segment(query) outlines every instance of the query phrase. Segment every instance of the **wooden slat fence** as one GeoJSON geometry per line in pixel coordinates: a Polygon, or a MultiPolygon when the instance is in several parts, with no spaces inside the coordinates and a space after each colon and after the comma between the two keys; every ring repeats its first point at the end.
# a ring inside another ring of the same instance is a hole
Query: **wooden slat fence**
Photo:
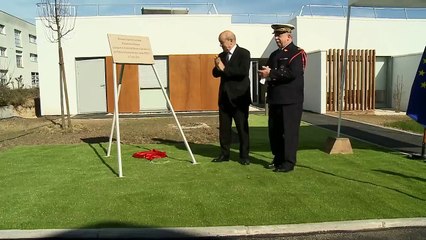
{"type": "MultiPolygon", "coordinates": [[[[347,68],[347,72],[345,81],[342,110],[347,111],[353,111],[358,110],[362,111],[375,109],[375,50],[348,49],[347,68]]],[[[329,49],[327,53],[327,111],[339,111],[339,98],[341,79],[343,64],[343,49],[329,49]]]]}

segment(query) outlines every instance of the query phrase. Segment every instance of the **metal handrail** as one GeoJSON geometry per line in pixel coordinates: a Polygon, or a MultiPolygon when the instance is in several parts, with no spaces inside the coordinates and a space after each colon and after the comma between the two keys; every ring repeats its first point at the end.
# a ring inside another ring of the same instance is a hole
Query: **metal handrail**
{"type": "MultiPolygon", "coordinates": [[[[316,9],[335,8],[341,8],[342,10],[342,15],[338,14],[335,16],[341,16],[346,17],[348,7],[344,5],[326,5],[306,4],[308,5],[303,5],[300,10],[298,16],[306,16],[306,15],[310,16],[314,16],[312,9],[318,8],[316,9]],[[309,13],[307,15],[306,12],[308,8],[309,13]]],[[[404,13],[405,19],[409,19],[407,8],[393,8],[373,7],[351,7],[354,8],[358,8],[371,9],[374,16],[374,18],[379,18],[378,14],[377,13],[378,10],[396,10],[403,11],[404,13]]]]}
{"type": "MultiPolygon", "coordinates": [[[[77,4],[70,4],[66,5],[72,10],[77,12],[77,9],[81,16],[86,15],[104,16],[109,15],[116,15],[113,10],[121,10],[122,13],[126,11],[130,14],[136,15],[141,14],[141,7],[148,7],[156,6],[161,7],[166,7],[171,10],[188,6],[189,11],[194,10],[194,8],[189,9],[192,6],[198,7],[203,6],[207,8],[200,11],[200,8],[196,8],[197,13],[201,12],[205,10],[207,14],[219,14],[215,4],[207,2],[205,3],[181,3],[177,2],[161,3],[141,3],[99,3],[77,4]],[[129,6],[133,9],[122,10],[129,6]],[[83,12],[87,14],[81,14],[83,12]]],[[[275,19],[275,22],[282,22],[295,16],[341,16],[346,17],[348,7],[344,5],[330,5],[308,4],[302,6],[298,14],[297,13],[285,14],[261,14],[257,13],[237,14],[229,13],[232,17],[234,23],[234,19],[240,17],[246,17],[247,20],[241,21],[239,22],[250,23],[260,23],[265,22],[272,23],[275,19]],[[333,11],[329,14],[314,14],[314,9],[337,9],[337,11],[333,11]],[[266,21],[261,21],[262,18],[271,18],[266,21]]],[[[371,9],[370,15],[372,15],[376,18],[380,18],[377,12],[379,10],[403,10],[404,12],[405,19],[410,19],[406,8],[389,8],[367,7],[363,7],[361,8],[371,9]]],[[[354,7],[358,9],[362,7],[354,7]]]]}
{"type": "MultiPolygon", "coordinates": [[[[281,18],[292,18],[294,15],[294,13],[286,14],[260,14],[250,13],[246,14],[231,14],[233,18],[234,17],[247,17],[248,21],[248,23],[254,23],[253,17],[266,17],[271,18],[269,19],[275,18],[275,22],[279,22],[278,20],[281,18]]],[[[271,22],[270,20],[269,22],[271,22]]]]}
{"type": "Polygon", "coordinates": [[[173,10],[174,9],[178,7],[176,6],[206,6],[208,10],[207,11],[208,14],[218,14],[217,8],[216,7],[214,3],[185,3],[172,2],[168,3],[103,3],[96,3],[80,4],[76,4],[70,5],[78,9],[81,8],[79,9],[86,7],[95,7],[96,9],[96,16],[101,16],[101,7],[111,7],[115,8],[118,6],[132,6],[133,8],[133,14],[135,15],[139,14],[141,7],[146,6],[156,6],[167,7],[173,10]]]}
{"type": "Polygon", "coordinates": [[[310,16],[314,16],[313,11],[312,13],[312,8],[341,8],[343,12],[343,16],[346,16],[346,12],[347,6],[341,5],[322,5],[310,4],[306,4],[308,5],[303,5],[300,10],[298,16],[305,16],[304,11],[305,7],[309,8],[310,16]]]}

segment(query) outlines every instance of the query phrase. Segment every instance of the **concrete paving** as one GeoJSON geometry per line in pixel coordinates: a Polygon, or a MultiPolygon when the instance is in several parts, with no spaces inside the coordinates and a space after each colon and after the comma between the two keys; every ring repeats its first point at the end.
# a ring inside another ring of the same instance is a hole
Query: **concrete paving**
{"type": "MultiPolygon", "coordinates": [[[[410,154],[420,154],[421,152],[422,140],[423,136],[419,134],[415,134],[389,128],[385,128],[380,126],[343,119],[341,121],[341,133],[344,135],[387,148],[399,152],[410,154]]],[[[304,112],[302,116],[302,120],[316,126],[330,130],[337,133],[338,118],[332,116],[319,114],[310,112],[304,112]]]]}
{"type": "Polygon", "coordinates": [[[410,218],[406,219],[380,219],[370,220],[348,221],[281,225],[257,226],[234,226],[212,227],[195,227],[173,228],[112,228],[90,229],[51,229],[29,230],[0,230],[0,239],[38,239],[42,238],[65,239],[177,239],[200,238],[213,238],[228,237],[232,238],[243,237],[268,236],[274,236],[302,234],[326,232],[349,232],[371,230],[395,228],[422,227],[426,227],[426,218],[410,218]]]}

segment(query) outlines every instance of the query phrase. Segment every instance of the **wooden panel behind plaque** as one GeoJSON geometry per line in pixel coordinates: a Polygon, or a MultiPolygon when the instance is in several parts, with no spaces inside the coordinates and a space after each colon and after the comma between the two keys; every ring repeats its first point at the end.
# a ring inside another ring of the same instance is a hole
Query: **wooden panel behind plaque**
{"type": "MultiPolygon", "coordinates": [[[[138,65],[125,65],[122,83],[121,91],[118,104],[119,104],[119,113],[138,113],[140,108],[139,105],[139,88],[138,69],[138,65]]],[[[107,89],[107,109],[108,113],[113,113],[114,109],[113,74],[113,61],[111,56],[106,57],[106,67],[107,89]]],[[[117,81],[119,81],[120,74],[121,68],[121,64],[116,65],[117,81]]]]}
{"type": "Polygon", "coordinates": [[[214,78],[212,74],[212,70],[214,67],[214,62],[215,54],[207,54],[205,55],[201,55],[201,62],[200,71],[202,75],[200,76],[201,82],[201,92],[200,90],[201,96],[201,102],[202,110],[218,110],[218,93],[220,82],[220,78],[214,78]]]}
{"type": "Polygon", "coordinates": [[[170,98],[174,108],[177,111],[189,111],[212,110],[217,110],[219,81],[221,80],[212,77],[212,70],[214,66],[214,55],[169,55],[169,78],[170,98]]]}

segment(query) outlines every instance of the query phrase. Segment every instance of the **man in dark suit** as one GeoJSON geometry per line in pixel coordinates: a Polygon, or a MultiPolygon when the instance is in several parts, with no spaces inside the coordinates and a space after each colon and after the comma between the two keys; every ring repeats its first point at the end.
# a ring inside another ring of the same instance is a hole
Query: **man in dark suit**
{"type": "Polygon", "coordinates": [[[212,161],[217,162],[229,161],[230,155],[230,149],[232,138],[232,120],[233,118],[238,133],[240,146],[239,149],[239,162],[243,165],[249,165],[249,129],[248,125],[249,105],[251,104],[249,72],[250,66],[250,52],[236,44],[236,37],[234,33],[228,30],[221,33],[218,38],[223,51],[219,56],[215,58],[215,66],[212,71],[213,77],[220,77],[219,98],[219,136],[221,151],[220,155],[212,161]]]}
{"type": "Polygon", "coordinates": [[[296,162],[296,156],[299,139],[299,131],[303,109],[304,91],[304,70],[307,58],[304,50],[294,45],[293,41],[292,32],[295,26],[288,24],[273,24],[275,39],[278,49],[271,54],[266,65],[259,71],[260,76],[267,79],[267,101],[269,108],[268,124],[270,145],[274,158],[270,166],[276,172],[289,172],[294,169],[296,162]]]}

